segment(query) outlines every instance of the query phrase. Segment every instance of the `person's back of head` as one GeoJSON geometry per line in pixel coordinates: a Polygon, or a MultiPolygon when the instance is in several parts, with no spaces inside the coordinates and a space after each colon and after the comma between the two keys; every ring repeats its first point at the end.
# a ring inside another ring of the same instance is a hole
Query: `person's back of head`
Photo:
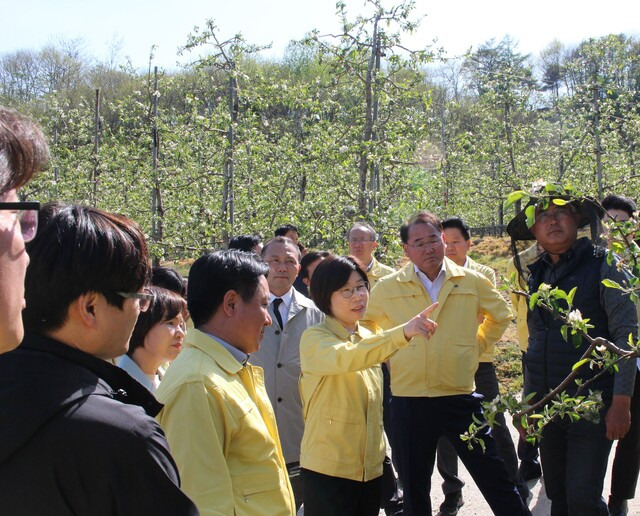
{"type": "Polygon", "coordinates": [[[90,293],[101,294],[109,305],[121,310],[127,297],[134,297],[148,281],[150,274],[149,256],[144,236],[138,225],[124,216],[108,213],[96,208],[76,205],[51,204],[44,205],[40,213],[38,235],[27,247],[31,260],[26,274],[25,287],[26,307],[22,314],[26,330],[37,333],[48,334],[61,328],[68,322],[69,306],[81,296],[90,293]]]}
{"type": "Polygon", "coordinates": [[[181,274],[174,268],[163,266],[156,266],[152,268],[151,277],[151,285],[163,288],[179,294],[180,296],[185,297],[186,295],[186,288],[185,281],[181,274]]]}
{"type": "Polygon", "coordinates": [[[258,236],[252,235],[237,235],[239,236],[232,237],[229,242],[228,249],[234,249],[246,252],[254,252],[259,255],[261,251],[261,240],[258,236]]]}

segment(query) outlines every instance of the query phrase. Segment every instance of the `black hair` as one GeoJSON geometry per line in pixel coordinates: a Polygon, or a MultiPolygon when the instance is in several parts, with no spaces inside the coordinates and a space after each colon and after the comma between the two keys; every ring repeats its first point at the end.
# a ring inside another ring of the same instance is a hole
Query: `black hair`
{"type": "Polygon", "coordinates": [[[45,167],[49,157],[49,150],[43,134],[36,124],[16,111],[0,106],[0,195],[10,190],[19,188],[28,182],[34,174],[45,167]]]}
{"type": "Polygon", "coordinates": [[[444,219],[441,224],[443,229],[458,229],[462,235],[465,241],[470,240],[470,235],[469,226],[463,222],[462,218],[454,217],[449,217],[451,218],[444,219]]]}
{"type": "Polygon", "coordinates": [[[401,225],[400,230],[400,236],[403,244],[408,244],[408,235],[410,227],[416,224],[430,224],[440,232],[442,233],[443,229],[442,224],[436,216],[426,211],[420,211],[413,215],[401,225]]]}
{"type": "Polygon", "coordinates": [[[351,231],[355,229],[363,229],[368,231],[371,235],[373,242],[377,241],[378,237],[376,232],[371,225],[365,222],[355,222],[349,230],[347,234],[347,239],[349,239],[351,231]]]}
{"type": "Polygon", "coordinates": [[[188,309],[195,327],[199,327],[211,319],[222,303],[227,292],[233,290],[237,292],[245,302],[251,301],[255,295],[262,275],[267,277],[269,272],[269,266],[254,254],[235,250],[224,250],[206,254],[197,259],[191,267],[189,274],[187,299],[188,309]]]}
{"type": "Polygon", "coordinates": [[[331,255],[322,261],[315,270],[311,280],[310,290],[311,298],[319,309],[327,315],[332,316],[331,305],[331,298],[333,293],[343,287],[348,283],[349,278],[354,271],[360,275],[364,281],[368,283],[368,278],[366,273],[356,258],[352,256],[339,256],[331,255]]]}
{"type": "Polygon", "coordinates": [[[156,266],[152,268],[151,277],[151,285],[172,291],[179,294],[180,296],[185,297],[186,293],[186,288],[185,281],[181,274],[174,268],[163,266],[156,266]]]}
{"type": "Polygon", "coordinates": [[[129,347],[127,355],[132,356],[134,351],[139,347],[143,347],[145,338],[148,333],[156,324],[171,320],[181,314],[186,320],[187,314],[187,307],[186,302],[180,294],[174,291],[155,286],[152,286],[147,288],[153,294],[154,298],[149,307],[145,312],[140,312],[130,340],[129,347]]]}
{"type": "Polygon", "coordinates": [[[25,297],[27,306],[23,313],[24,327],[33,332],[44,332],[59,329],[66,320],[70,304],[80,296],[88,292],[97,292],[103,294],[109,304],[121,309],[124,301],[116,292],[138,292],[148,281],[150,274],[149,256],[143,232],[135,222],[123,216],[105,212],[93,207],[51,203],[43,206],[39,214],[39,227],[36,237],[25,246],[31,259],[25,277],[25,297]]]}
{"type": "Polygon", "coordinates": [[[329,251],[310,251],[304,256],[300,262],[301,269],[299,274],[300,278],[308,278],[308,267],[313,263],[319,259],[324,259],[332,255],[329,251]]]}
{"type": "Polygon", "coordinates": [[[254,249],[256,246],[260,244],[261,240],[258,236],[252,235],[239,235],[230,239],[228,249],[235,249],[247,252],[255,252],[254,249]]]}
{"type": "Polygon", "coordinates": [[[286,236],[286,235],[289,231],[293,231],[299,234],[297,227],[291,224],[286,224],[279,226],[274,232],[274,236],[278,237],[279,236],[286,236]]]}
{"type": "Polygon", "coordinates": [[[263,259],[267,252],[270,245],[276,243],[286,244],[291,246],[297,250],[297,261],[301,263],[302,255],[299,245],[298,247],[292,240],[287,237],[281,236],[276,236],[266,242],[263,246],[261,253],[261,256],[263,259]]]}
{"type": "Polygon", "coordinates": [[[630,218],[634,216],[634,214],[637,210],[636,203],[632,199],[618,195],[610,194],[603,199],[601,203],[602,207],[607,211],[614,209],[620,210],[626,212],[630,218]]]}

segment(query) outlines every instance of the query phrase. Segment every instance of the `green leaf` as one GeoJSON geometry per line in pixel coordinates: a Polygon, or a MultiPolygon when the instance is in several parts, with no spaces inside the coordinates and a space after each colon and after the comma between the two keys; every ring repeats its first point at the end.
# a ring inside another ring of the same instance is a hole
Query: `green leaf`
{"type": "Polygon", "coordinates": [[[568,327],[565,325],[563,325],[560,330],[561,332],[561,334],[564,340],[567,341],[568,339],[567,330],[568,332],[568,327]]]}
{"type": "Polygon", "coordinates": [[[575,288],[571,289],[567,296],[567,301],[570,307],[573,305],[573,301],[575,294],[577,290],[577,287],[573,287],[575,288]]]}
{"type": "Polygon", "coordinates": [[[540,296],[541,295],[537,292],[530,296],[529,303],[529,310],[532,311],[533,311],[536,306],[538,300],[540,296]]]}
{"type": "Polygon", "coordinates": [[[530,228],[535,224],[535,210],[536,210],[535,206],[531,205],[525,208],[526,222],[527,227],[530,228]]]}
{"type": "Polygon", "coordinates": [[[525,194],[525,192],[521,190],[516,191],[512,192],[507,196],[507,198],[504,205],[505,209],[509,207],[521,199],[522,199],[525,194]]]}
{"type": "Polygon", "coordinates": [[[582,336],[580,333],[576,333],[572,335],[572,343],[577,349],[582,343],[582,336]]]}
{"type": "Polygon", "coordinates": [[[574,371],[579,368],[583,366],[585,364],[589,362],[589,360],[590,359],[586,358],[575,363],[572,367],[572,371],[574,371]]]}
{"type": "Polygon", "coordinates": [[[556,205],[559,206],[563,206],[569,204],[570,201],[564,200],[566,199],[555,198],[551,201],[556,205]]]}
{"type": "Polygon", "coordinates": [[[606,278],[602,280],[602,284],[606,287],[622,290],[622,286],[615,281],[610,279],[606,278]]]}

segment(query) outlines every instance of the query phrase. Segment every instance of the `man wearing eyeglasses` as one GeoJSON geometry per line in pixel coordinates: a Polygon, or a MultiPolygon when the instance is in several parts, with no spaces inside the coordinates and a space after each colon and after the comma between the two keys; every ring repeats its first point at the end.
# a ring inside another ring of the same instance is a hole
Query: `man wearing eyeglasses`
{"type": "Polygon", "coordinates": [[[162,407],[147,390],[124,371],[106,362],[125,353],[139,312],[148,308],[152,296],[143,289],[150,275],[149,257],[143,234],[138,226],[127,218],[87,207],[49,204],[40,211],[38,234],[27,246],[31,259],[25,281],[24,339],[19,348],[0,356],[0,506],[3,514],[198,514],[195,506],[180,489],[178,472],[161,429],[153,418],[162,407]]]}
{"type": "Polygon", "coordinates": [[[12,110],[0,106],[0,353],[14,349],[23,338],[23,327],[21,313],[24,306],[24,275],[29,261],[24,244],[34,237],[37,227],[37,215],[39,206],[37,202],[19,202],[17,190],[26,184],[37,171],[44,167],[48,158],[48,149],[43,134],[35,124],[12,110]]]}
{"type": "Polygon", "coordinates": [[[474,417],[482,419],[481,396],[474,393],[474,375],[478,366],[479,356],[499,339],[510,322],[510,309],[500,294],[483,274],[459,266],[445,256],[445,240],[441,223],[435,216],[427,212],[418,212],[401,226],[400,233],[405,254],[411,261],[399,271],[382,279],[372,291],[368,309],[364,319],[385,329],[389,329],[414,316],[437,300],[438,306],[431,316],[438,325],[438,330],[427,343],[414,340],[390,358],[392,435],[393,447],[404,492],[404,514],[413,515],[431,514],[430,482],[438,439],[442,436],[450,441],[495,514],[507,516],[530,514],[509,476],[503,462],[499,457],[491,434],[486,429],[481,435],[487,450],[477,445],[470,451],[460,437],[467,430],[474,417]]]}
{"type": "Polygon", "coordinates": [[[357,222],[351,228],[348,233],[349,252],[361,262],[369,279],[371,287],[375,286],[379,279],[394,272],[394,269],[379,262],[374,255],[374,251],[378,247],[377,234],[371,225],[363,222],[357,222]]]}

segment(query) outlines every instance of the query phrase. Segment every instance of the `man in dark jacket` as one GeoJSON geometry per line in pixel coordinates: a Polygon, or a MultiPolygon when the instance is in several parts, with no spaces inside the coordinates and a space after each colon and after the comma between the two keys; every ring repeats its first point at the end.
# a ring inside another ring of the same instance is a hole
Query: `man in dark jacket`
{"type": "Polygon", "coordinates": [[[79,515],[146,514],[188,515],[197,514],[195,506],[180,489],[177,468],[170,454],[163,432],[153,418],[162,407],[145,388],[107,360],[124,354],[139,312],[148,308],[152,297],[142,289],[149,276],[148,253],[141,230],[131,220],[92,208],[49,205],[40,212],[38,236],[28,245],[31,260],[26,276],[25,296],[27,307],[24,312],[25,338],[18,349],[0,356],[0,513],[8,515],[69,514],[79,515]]]}
{"type": "MultiPolygon", "coordinates": [[[[589,330],[589,336],[606,338],[621,348],[628,348],[627,339],[631,333],[635,338],[637,331],[637,318],[634,304],[621,291],[603,286],[602,280],[611,279],[623,285],[627,278],[617,267],[617,262],[607,263],[606,250],[596,246],[587,238],[578,238],[578,229],[590,222],[595,224],[598,212],[590,201],[568,203],[568,199],[552,195],[544,201],[535,199],[529,204],[535,206],[535,224],[527,229],[524,209],[509,225],[508,231],[513,240],[536,240],[545,251],[530,267],[529,292],[534,293],[544,284],[567,291],[577,286],[570,317],[586,319],[595,327],[589,330]]],[[[602,496],[603,484],[612,441],[624,437],[630,425],[630,396],[634,387],[635,365],[632,361],[622,361],[616,374],[606,373],[590,383],[589,388],[601,392],[604,407],[598,424],[587,420],[572,421],[567,417],[554,420],[544,428],[540,447],[546,492],[552,503],[551,514],[583,516],[609,514],[602,496]]],[[[527,374],[524,394],[536,393],[535,402],[561,383],[589,345],[585,340],[578,347],[561,336],[562,322],[537,306],[528,316],[529,343],[526,358],[527,374]]],[[[583,366],[579,376],[583,382],[590,381],[599,371],[583,366]]],[[[565,389],[571,394],[576,394],[577,384],[572,384],[565,389]]]]}

